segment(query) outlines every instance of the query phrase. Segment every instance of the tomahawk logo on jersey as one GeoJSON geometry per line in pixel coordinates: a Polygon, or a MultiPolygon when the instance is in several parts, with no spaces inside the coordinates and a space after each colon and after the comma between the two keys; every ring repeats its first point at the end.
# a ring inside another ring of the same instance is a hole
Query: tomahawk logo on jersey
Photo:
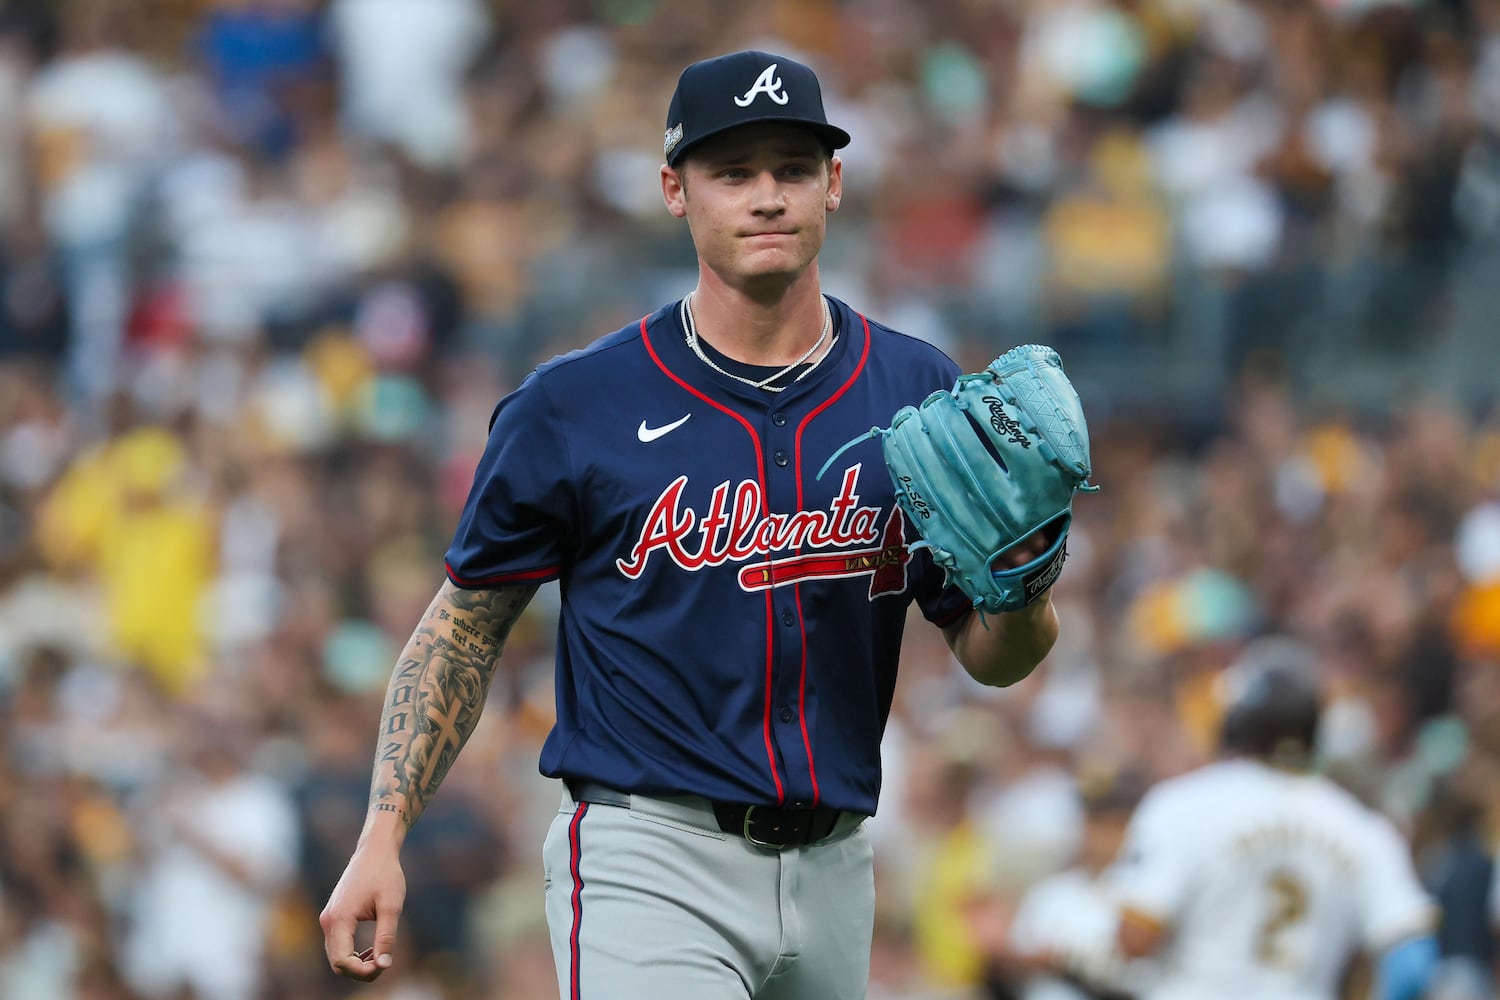
{"type": "Polygon", "coordinates": [[[890,705],[907,603],[916,599],[927,618],[944,625],[969,610],[924,553],[905,550],[917,537],[901,515],[876,440],[848,450],[821,480],[816,471],[839,446],[956,379],[958,366],[932,345],[885,329],[830,298],[838,341],[812,374],[777,394],[745,385],[707,366],[689,350],[675,305],[540,368],[498,406],[484,456],[448,556],[448,574],[461,588],[561,580],[557,723],[542,752],[542,772],[557,777],[581,776],[645,795],[689,791],[728,801],[816,803],[873,814],[879,787],[879,740],[890,705]],[[850,684],[840,673],[859,663],[875,663],[876,684],[850,684]],[[868,623],[836,634],[808,623],[830,620],[868,623]]]}

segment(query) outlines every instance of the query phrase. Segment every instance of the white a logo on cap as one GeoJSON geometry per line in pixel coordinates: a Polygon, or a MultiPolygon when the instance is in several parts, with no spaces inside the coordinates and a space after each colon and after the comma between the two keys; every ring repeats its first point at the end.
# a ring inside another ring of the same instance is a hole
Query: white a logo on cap
{"type": "Polygon", "coordinates": [[[778,64],[772,62],[760,75],[755,82],[744,95],[734,98],[735,103],[742,108],[748,107],[755,99],[758,94],[764,93],[774,102],[779,105],[787,105],[789,97],[782,88],[782,80],[775,75],[778,64]]]}

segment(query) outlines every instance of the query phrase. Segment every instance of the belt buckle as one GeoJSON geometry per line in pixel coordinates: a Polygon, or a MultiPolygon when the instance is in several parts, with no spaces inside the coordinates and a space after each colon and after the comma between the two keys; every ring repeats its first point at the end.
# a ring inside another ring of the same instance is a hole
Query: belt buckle
{"type": "Polygon", "coordinates": [[[752,815],[758,807],[754,805],[748,805],[745,810],[742,833],[744,839],[753,845],[758,847],[780,851],[785,850],[789,845],[764,841],[756,837],[751,831],[752,815]]]}

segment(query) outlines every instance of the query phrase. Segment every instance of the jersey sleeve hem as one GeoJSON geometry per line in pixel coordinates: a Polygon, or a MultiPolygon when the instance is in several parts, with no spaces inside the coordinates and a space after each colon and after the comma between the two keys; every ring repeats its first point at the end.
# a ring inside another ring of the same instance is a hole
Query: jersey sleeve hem
{"type": "Polygon", "coordinates": [[[561,566],[550,566],[527,570],[521,570],[496,574],[480,577],[463,577],[456,572],[450,563],[445,561],[445,571],[448,578],[454,585],[462,589],[480,589],[497,586],[534,583],[539,584],[558,579],[561,574],[561,566]]]}
{"type": "Polygon", "coordinates": [[[1373,935],[1369,943],[1369,949],[1377,954],[1388,950],[1408,941],[1415,940],[1435,933],[1439,923],[1440,914],[1435,907],[1429,906],[1418,918],[1414,918],[1387,929],[1383,929],[1377,934],[1373,935]]]}

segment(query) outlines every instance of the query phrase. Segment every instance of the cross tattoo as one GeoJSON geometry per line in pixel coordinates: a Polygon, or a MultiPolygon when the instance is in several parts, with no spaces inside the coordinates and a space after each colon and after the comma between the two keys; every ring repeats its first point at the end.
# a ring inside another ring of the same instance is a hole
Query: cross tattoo
{"type": "Polygon", "coordinates": [[[450,744],[457,750],[461,743],[458,727],[458,719],[464,707],[461,703],[452,704],[446,713],[435,708],[430,710],[427,716],[433,732],[433,744],[431,753],[420,784],[424,788],[429,788],[436,775],[445,749],[450,744]]]}

